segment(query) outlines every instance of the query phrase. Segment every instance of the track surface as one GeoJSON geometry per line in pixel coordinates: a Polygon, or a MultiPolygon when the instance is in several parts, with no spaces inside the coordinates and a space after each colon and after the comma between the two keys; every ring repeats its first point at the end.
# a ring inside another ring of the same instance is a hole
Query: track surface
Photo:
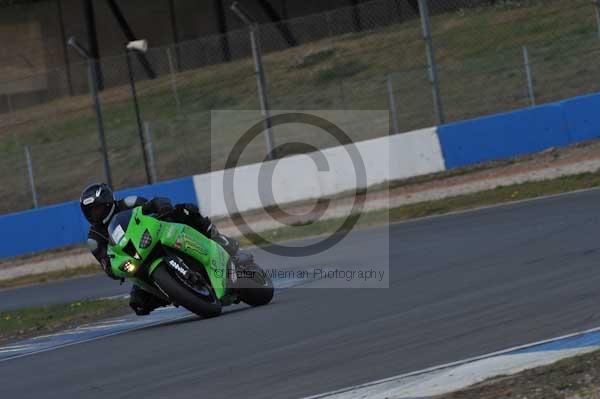
{"type": "Polygon", "coordinates": [[[120,285],[118,281],[111,280],[104,273],[97,275],[82,277],[36,285],[27,286],[23,288],[0,290],[0,311],[51,304],[70,302],[79,300],[106,297],[123,294],[128,294],[131,287],[131,285],[127,283],[120,285]]]}
{"type": "MultiPolygon", "coordinates": [[[[91,398],[188,398],[194,396],[212,398],[298,398],[511,347],[600,325],[600,239],[599,232],[600,190],[391,226],[391,280],[389,289],[291,289],[281,293],[270,307],[238,310],[210,320],[193,320],[160,326],[19,359],[0,363],[0,397],[91,398]]],[[[387,245],[386,229],[358,231],[323,262],[330,264],[378,260],[369,258],[387,245]]],[[[303,260],[313,265],[317,258],[303,260]]]]}

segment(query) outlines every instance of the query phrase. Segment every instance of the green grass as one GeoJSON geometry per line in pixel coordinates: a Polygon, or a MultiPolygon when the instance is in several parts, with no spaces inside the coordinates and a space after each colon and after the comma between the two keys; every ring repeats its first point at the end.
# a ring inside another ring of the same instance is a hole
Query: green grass
{"type": "MultiPolygon", "coordinates": [[[[600,90],[600,44],[595,31],[594,7],[588,0],[549,0],[521,2],[501,2],[495,7],[482,7],[432,16],[432,27],[446,116],[451,121],[527,106],[526,85],[522,63],[521,45],[529,45],[538,103],[546,102],[600,90]]],[[[392,76],[401,130],[406,131],[435,124],[430,88],[426,71],[426,58],[418,20],[414,19],[373,31],[346,34],[305,44],[295,48],[264,54],[270,104],[275,109],[388,109],[385,77],[392,76]]],[[[240,130],[240,121],[230,121],[231,125],[221,136],[210,137],[210,109],[257,109],[256,82],[251,59],[183,71],[176,76],[180,106],[175,103],[169,76],[138,83],[143,118],[151,123],[159,177],[165,179],[206,172],[211,166],[221,167],[240,130]]],[[[76,198],[83,183],[102,179],[102,168],[94,116],[88,95],[57,100],[50,103],[16,112],[12,125],[0,130],[0,213],[30,207],[30,196],[21,144],[31,144],[39,199],[43,205],[76,198]]],[[[144,184],[144,171],[129,90],[127,85],[106,90],[101,95],[114,180],[118,188],[144,184]]],[[[385,124],[373,123],[367,126],[350,122],[343,127],[355,141],[388,134],[385,124]]],[[[244,158],[244,163],[257,162],[265,156],[261,141],[244,158]]],[[[307,140],[301,132],[277,135],[278,142],[307,140]]],[[[309,138],[318,149],[333,145],[324,137],[309,138]]],[[[152,56],[162,57],[165,49],[152,49],[152,56]]]]}
{"type": "Polygon", "coordinates": [[[332,48],[324,48],[318,50],[315,52],[310,52],[304,55],[298,63],[292,65],[292,68],[298,68],[296,69],[307,68],[312,67],[325,61],[335,56],[336,50],[332,48]]]}
{"type": "Polygon", "coordinates": [[[4,342],[51,333],[109,317],[125,314],[128,308],[127,301],[123,299],[97,300],[79,301],[70,303],[27,308],[11,311],[0,312],[0,342],[4,342]]]}
{"type": "Polygon", "coordinates": [[[368,69],[367,65],[361,63],[357,61],[347,61],[349,62],[338,63],[334,64],[329,67],[322,69],[318,71],[318,75],[317,83],[326,83],[332,81],[339,80],[343,80],[352,77],[365,70],[368,69]]]}

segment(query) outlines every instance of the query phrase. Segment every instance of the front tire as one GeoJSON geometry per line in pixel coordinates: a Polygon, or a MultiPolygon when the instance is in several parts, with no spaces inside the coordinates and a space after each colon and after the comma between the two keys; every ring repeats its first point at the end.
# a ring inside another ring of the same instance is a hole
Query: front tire
{"type": "Polygon", "coordinates": [[[260,267],[255,264],[250,264],[241,268],[243,281],[240,282],[239,296],[242,301],[251,306],[262,306],[268,304],[272,299],[274,295],[274,287],[271,279],[260,267]]]}
{"type": "Polygon", "coordinates": [[[173,302],[184,307],[190,311],[202,317],[207,318],[218,316],[221,312],[222,306],[219,300],[215,297],[213,293],[210,301],[203,298],[184,285],[173,276],[171,274],[165,265],[161,264],[152,272],[152,277],[156,284],[169,298],[173,302]]]}

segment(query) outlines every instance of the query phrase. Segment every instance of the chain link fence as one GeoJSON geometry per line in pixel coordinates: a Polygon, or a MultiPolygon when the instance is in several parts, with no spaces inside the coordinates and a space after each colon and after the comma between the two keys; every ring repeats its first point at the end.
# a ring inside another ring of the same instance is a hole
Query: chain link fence
{"type": "MultiPolygon", "coordinates": [[[[392,129],[387,131],[387,121],[354,121],[343,127],[354,141],[368,139],[436,125],[437,121],[451,122],[600,91],[600,42],[597,18],[597,4],[586,0],[508,0],[502,1],[428,0],[430,32],[424,32],[420,1],[377,0],[328,12],[259,27],[255,32],[261,49],[269,108],[318,110],[389,109],[392,129]],[[428,62],[426,41],[431,38],[433,58],[428,62]]],[[[102,87],[100,98],[113,181],[116,189],[147,183],[141,141],[143,135],[153,176],[159,181],[208,171],[216,164],[210,154],[227,154],[237,137],[210,137],[210,111],[217,109],[260,109],[249,29],[245,29],[165,47],[151,48],[145,55],[156,78],[151,76],[135,54],[129,54],[143,129],[138,129],[125,50],[123,55],[101,59],[102,87]]],[[[104,179],[102,155],[88,82],[88,66],[85,62],[70,65],[69,75],[77,89],[73,94],[55,82],[66,79],[66,70],[57,69],[21,80],[0,83],[5,86],[31,87],[40,97],[38,106],[19,99],[19,95],[0,95],[0,213],[32,208],[34,191],[40,206],[76,198],[84,184],[104,179]],[[29,147],[31,163],[25,157],[25,146],[29,147]],[[33,190],[28,176],[33,175],[33,190]]],[[[262,161],[267,151],[262,145],[243,158],[245,163],[262,161]]],[[[310,137],[310,143],[320,149],[334,144],[324,137],[310,137]]],[[[274,129],[275,139],[303,141],[304,137],[291,137],[282,129],[274,129]]]]}

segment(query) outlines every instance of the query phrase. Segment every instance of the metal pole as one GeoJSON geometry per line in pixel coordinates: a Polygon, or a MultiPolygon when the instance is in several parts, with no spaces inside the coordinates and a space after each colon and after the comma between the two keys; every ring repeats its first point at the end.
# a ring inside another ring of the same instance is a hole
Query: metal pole
{"type": "Polygon", "coordinates": [[[331,12],[326,12],[326,22],[328,29],[329,38],[331,38],[333,37],[332,26],[331,16],[331,12]]]}
{"type": "Polygon", "coordinates": [[[7,103],[9,114],[12,120],[13,116],[14,117],[13,113],[14,111],[11,98],[10,95],[10,93],[6,93],[7,103]]]}
{"type": "Polygon", "coordinates": [[[96,26],[95,13],[92,0],[83,0],[84,18],[89,46],[89,53],[87,56],[92,59],[95,70],[94,74],[97,80],[96,81],[97,90],[104,90],[104,80],[100,62],[100,57],[96,26]]]}
{"type": "Polygon", "coordinates": [[[131,51],[126,51],[126,58],[129,76],[130,83],[134,106],[138,131],[141,147],[147,181],[148,184],[152,184],[152,179],[147,157],[145,137],[144,136],[137,95],[136,88],[130,54],[131,54],[131,51]]]}
{"type": "Polygon", "coordinates": [[[527,47],[523,45],[522,51],[523,49],[523,54],[525,70],[527,81],[528,89],[528,93],[531,105],[531,106],[535,106],[536,104],[533,81],[531,66],[529,59],[529,55],[527,47]]]}
{"type": "Polygon", "coordinates": [[[110,187],[113,187],[112,177],[111,173],[105,136],[103,120],[100,101],[99,102],[96,70],[95,65],[95,60],[91,58],[87,58],[88,70],[88,77],[90,90],[93,100],[94,110],[96,114],[97,126],[103,159],[106,182],[110,187]]]}
{"type": "Polygon", "coordinates": [[[346,97],[344,87],[344,83],[341,79],[339,84],[340,92],[341,106],[343,110],[347,109],[346,97]]]}
{"type": "Polygon", "coordinates": [[[391,114],[392,124],[392,130],[393,134],[398,134],[399,132],[398,119],[395,98],[393,91],[393,87],[392,80],[391,76],[388,75],[387,80],[387,86],[389,106],[391,114]]]}
{"type": "Polygon", "coordinates": [[[274,159],[278,157],[273,152],[275,145],[272,131],[268,101],[267,97],[266,82],[262,60],[262,55],[259,40],[257,36],[258,24],[252,24],[249,30],[256,76],[258,93],[262,114],[264,118],[265,128],[265,139],[268,153],[267,156],[268,159],[274,159]]]}
{"type": "Polygon", "coordinates": [[[66,78],[67,83],[70,97],[74,95],[72,80],[70,63],[69,56],[67,49],[67,41],[65,31],[63,11],[62,7],[61,0],[55,0],[58,16],[61,39],[63,44],[63,54],[65,66],[66,78]]]}
{"type": "Polygon", "coordinates": [[[429,75],[429,79],[432,86],[432,89],[434,101],[434,110],[439,124],[445,123],[445,119],[444,114],[439,85],[439,81],[435,57],[435,53],[432,41],[428,4],[426,0],[418,0],[423,36],[423,40],[425,41],[429,75]]]}
{"type": "Polygon", "coordinates": [[[596,0],[595,2],[596,6],[596,16],[597,22],[598,36],[600,39],[600,0],[596,0]]]}
{"type": "Polygon", "coordinates": [[[156,183],[157,179],[154,152],[150,125],[148,122],[144,122],[145,145],[145,150],[148,157],[151,175],[152,183],[156,183]]]}
{"type": "Polygon", "coordinates": [[[30,151],[29,146],[25,146],[24,148],[28,172],[30,188],[31,188],[32,200],[34,208],[38,208],[38,199],[35,185],[35,181],[33,172],[33,168],[30,151]]]}
{"type": "Polygon", "coordinates": [[[177,30],[177,26],[178,26],[175,7],[174,0],[168,0],[169,7],[170,19],[173,35],[173,39],[175,47],[178,71],[181,70],[181,55],[179,45],[180,40],[179,39],[179,35],[177,30]]]}
{"type": "Polygon", "coordinates": [[[181,112],[180,106],[181,108],[180,100],[178,94],[176,78],[173,62],[171,54],[170,48],[166,49],[168,61],[171,78],[171,84],[174,96],[176,103],[178,114],[182,113],[181,112]]]}

